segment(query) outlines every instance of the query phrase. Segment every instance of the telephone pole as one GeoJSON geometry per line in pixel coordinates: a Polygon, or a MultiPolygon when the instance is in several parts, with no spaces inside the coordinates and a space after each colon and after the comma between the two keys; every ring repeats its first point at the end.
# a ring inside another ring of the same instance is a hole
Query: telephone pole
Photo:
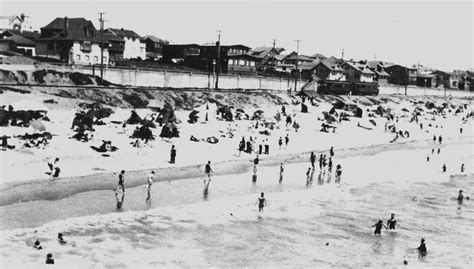
{"type": "Polygon", "coordinates": [[[342,49],[342,56],[341,58],[343,61],[344,57],[344,49],[342,49]]]}
{"type": "Polygon", "coordinates": [[[100,45],[101,51],[101,56],[100,73],[100,77],[102,81],[103,79],[103,47],[104,37],[103,39],[104,23],[103,14],[105,14],[105,12],[100,12],[99,14],[100,16],[99,20],[100,22],[101,43],[100,45]]]}
{"type": "Polygon", "coordinates": [[[276,43],[277,39],[273,39],[273,48],[277,47],[276,46],[276,43]]]}
{"type": "Polygon", "coordinates": [[[218,88],[218,84],[220,69],[220,44],[221,30],[217,30],[218,34],[218,40],[216,44],[217,49],[217,53],[216,70],[216,76],[215,89],[217,92],[218,88]]]}
{"type": "Polygon", "coordinates": [[[297,74],[295,74],[295,92],[297,91],[297,87],[299,72],[298,66],[299,54],[299,45],[300,41],[303,41],[301,40],[294,40],[297,42],[297,46],[296,59],[295,66],[297,74]]]}

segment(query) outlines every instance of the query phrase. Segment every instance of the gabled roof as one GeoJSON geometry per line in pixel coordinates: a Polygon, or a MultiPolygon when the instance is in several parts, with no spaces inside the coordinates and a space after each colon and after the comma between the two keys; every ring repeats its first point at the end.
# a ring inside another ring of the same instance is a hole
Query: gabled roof
{"type": "Polygon", "coordinates": [[[374,72],[367,67],[369,66],[366,65],[355,63],[348,61],[344,63],[343,66],[346,65],[359,72],[365,74],[374,74],[374,72]]]}
{"type": "Polygon", "coordinates": [[[299,65],[298,69],[305,70],[311,70],[315,68],[319,62],[314,62],[316,61],[312,62],[303,63],[300,65],[299,65]]]}
{"type": "Polygon", "coordinates": [[[411,67],[405,66],[398,64],[394,64],[390,65],[384,68],[387,70],[387,69],[391,69],[395,67],[400,67],[404,69],[407,69],[412,71],[416,71],[418,69],[411,67]]]}
{"type": "Polygon", "coordinates": [[[380,76],[389,76],[391,75],[386,72],[387,71],[382,71],[372,70],[374,73],[380,76]]]}
{"type": "Polygon", "coordinates": [[[132,30],[128,30],[123,28],[108,28],[107,30],[118,36],[122,37],[135,38],[141,38],[137,33],[132,30]]]}
{"type": "Polygon", "coordinates": [[[280,54],[285,49],[274,47],[276,48],[270,47],[256,47],[258,48],[251,49],[248,54],[259,58],[263,58],[274,49],[277,54],[280,54]]]}
{"type": "Polygon", "coordinates": [[[24,46],[35,47],[35,42],[30,39],[29,39],[17,34],[9,32],[10,31],[6,31],[1,34],[0,35],[0,42],[12,42],[17,45],[24,46]]]}
{"type": "Polygon", "coordinates": [[[103,34],[104,40],[119,42],[125,42],[125,41],[122,37],[118,36],[115,35],[109,32],[105,32],[105,30],[103,34]]]}
{"type": "Polygon", "coordinates": [[[274,58],[278,61],[281,61],[287,56],[279,54],[276,54],[274,55],[270,58],[274,58]]]}
{"type": "Polygon", "coordinates": [[[308,57],[313,58],[317,58],[326,59],[327,57],[321,54],[318,53],[314,54],[308,57]]]}
{"type": "Polygon", "coordinates": [[[326,67],[331,71],[339,72],[343,72],[344,71],[338,63],[328,59],[326,59],[321,61],[320,61],[316,66],[320,64],[326,67]]]}
{"type": "Polygon", "coordinates": [[[311,61],[314,60],[309,57],[305,55],[299,54],[298,56],[297,53],[293,51],[294,52],[292,52],[285,57],[284,60],[296,60],[298,57],[298,60],[307,61],[311,61]]]}
{"type": "Polygon", "coordinates": [[[147,35],[143,37],[142,36],[141,40],[144,41],[148,39],[155,43],[165,44],[169,44],[169,41],[161,39],[155,36],[151,35],[147,35]]]}
{"type": "Polygon", "coordinates": [[[87,41],[95,42],[100,43],[100,37],[97,31],[92,22],[83,18],[56,18],[46,26],[41,28],[41,30],[47,30],[49,29],[54,30],[58,30],[58,34],[54,36],[50,37],[45,37],[43,36],[38,39],[42,40],[49,40],[53,39],[55,40],[60,39],[64,40],[87,41]],[[85,29],[90,28],[94,30],[92,36],[87,36],[85,29]],[[65,19],[67,19],[67,33],[66,35],[65,28],[65,19]]]}
{"type": "Polygon", "coordinates": [[[31,40],[35,40],[40,37],[40,33],[36,31],[37,32],[29,31],[11,30],[7,30],[4,32],[9,32],[13,34],[16,34],[22,36],[31,40]]]}

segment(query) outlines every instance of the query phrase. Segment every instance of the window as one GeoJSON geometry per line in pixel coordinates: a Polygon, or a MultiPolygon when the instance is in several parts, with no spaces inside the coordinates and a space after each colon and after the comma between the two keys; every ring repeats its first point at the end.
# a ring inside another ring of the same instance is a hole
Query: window
{"type": "Polygon", "coordinates": [[[88,52],[90,52],[92,49],[91,50],[92,46],[91,42],[85,41],[81,43],[80,47],[81,51],[88,52]]]}
{"type": "Polygon", "coordinates": [[[106,57],[103,57],[103,62],[106,62],[107,61],[106,57]]]}
{"type": "Polygon", "coordinates": [[[89,27],[85,27],[84,30],[84,34],[85,32],[86,36],[93,37],[95,34],[95,32],[93,28],[89,27]]]}
{"type": "Polygon", "coordinates": [[[140,52],[144,52],[145,48],[141,47],[140,50],[140,52]]]}
{"type": "Polygon", "coordinates": [[[81,60],[81,56],[80,55],[76,55],[76,60],[79,61],[81,60]]]}
{"type": "Polygon", "coordinates": [[[98,56],[94,56],[94,62],[98,62],[98,56]]]}
{"type": "Polygon", "coordinates": [[[255,62],[254,61],[250,61],[250,66],[253,66],[251,67],[255,66],[255,62]]]}
{"type": "Polygon", "coordinates": [[[90,59],[89,55],[86,55],[85,57],[85,61],[89,61],[90,59]]]}
{"type": "Polygon", "coordinates": [[[243,66],[247,65],[246,64],[245,60],[239,60],[239,65],[243,66]]]}
{"type": "Polygon", "coordinates": [[[231,58],[228,63],[229,65],[233,65],[233,60],[231,58]]]}

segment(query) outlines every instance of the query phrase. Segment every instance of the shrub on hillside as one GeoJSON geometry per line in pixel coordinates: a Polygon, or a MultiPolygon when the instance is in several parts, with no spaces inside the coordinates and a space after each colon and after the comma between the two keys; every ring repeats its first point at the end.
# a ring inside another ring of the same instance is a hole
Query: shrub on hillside
{"type": "Polygon", "coordinates": [[[72,72],[74,73],[69,73],[69,79],[76,85],[89,85],[94,84],[89,75],[77,72],[72,72]]]}
{"type": "Polygon", "coordinates": [[[123,99],[135,108],[146,108],[149,102],[145,100],[144,100],[136,93],[129,94],[123,93],[122,92],[123,98],[123,99]]]}

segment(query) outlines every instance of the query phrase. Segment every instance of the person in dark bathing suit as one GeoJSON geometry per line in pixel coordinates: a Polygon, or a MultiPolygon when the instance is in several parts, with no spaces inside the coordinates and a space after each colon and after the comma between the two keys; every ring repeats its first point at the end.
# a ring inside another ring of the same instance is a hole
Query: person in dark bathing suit
{"type": "Polygon", "coordinates": [[[389,230],[395,230],[397,225],[397,220],[395,220],[395,213],[394,215],[392,212],[391,217],[387,222],[387,225],[389,230]]]}
{"type": "Polygon", "coordinates": [[[424,257],[427,253],[427,249],[425,243],[425,239],[422,238],[421,241],[420,246],[416,249],[419,251],[419,255],[422,257],[424,257]]]}
{"type": "Polygon", "coordinates": [[[377,223],[370,227],[375,227],[374,233],[375,235],[380,234],[381,234],[381,230],[383,226],[384,227],[387,229],[389,228],[386,226],[385,225],[382,220],[379,220],[377,223]]]}
{"type": "Polygon", "coordinates": [[[259,196],[257,203],[258,201],[259,212],[263,212],[263,209],[266,204],[266,199],[264,198],[264,194],[262,191],[260,198],[259,196]]]}

